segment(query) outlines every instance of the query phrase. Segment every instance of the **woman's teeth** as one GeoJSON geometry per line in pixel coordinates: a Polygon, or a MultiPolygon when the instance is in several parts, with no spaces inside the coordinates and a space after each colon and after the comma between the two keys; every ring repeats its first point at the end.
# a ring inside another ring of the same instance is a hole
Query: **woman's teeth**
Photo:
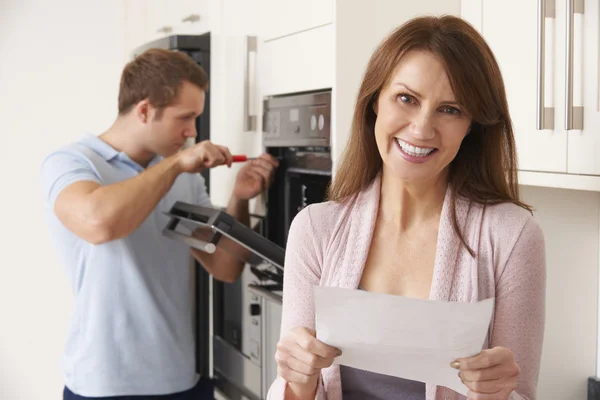
{"type": "Polygon", "coordinates": [[[411,156],[418,157],[423,157],[427,156],[432,153],[435,149],[433,148],[422,148],[413,146],[401,140],[402,139],[395,138],[395,139],[404,152],[411,156]]]}

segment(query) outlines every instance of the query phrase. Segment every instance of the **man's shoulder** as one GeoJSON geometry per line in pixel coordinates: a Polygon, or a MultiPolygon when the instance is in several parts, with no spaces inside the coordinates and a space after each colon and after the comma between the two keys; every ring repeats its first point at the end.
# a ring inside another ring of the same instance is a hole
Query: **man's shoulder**
{"type": "Polygon", "coordinates": [[[75,141],[59,146],[47,154],[42,161],[42,168],[45,168],[57,162],[62,162],[62,163],[70,161],[77,162],[77,161],[87,163],[96,163],[101,161],[102,157],[91,148],[81,141],[75,141]]]}

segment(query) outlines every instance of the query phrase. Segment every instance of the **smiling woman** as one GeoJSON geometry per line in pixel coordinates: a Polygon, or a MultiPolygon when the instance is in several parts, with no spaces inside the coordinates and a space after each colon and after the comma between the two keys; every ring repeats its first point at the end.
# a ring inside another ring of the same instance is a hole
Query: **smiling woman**
{"type": "Polygon", "coordinates": [[[535,399],[544,329],[545,273],[545,239],[529,208],[519,200],[515,143],[502,77],[492,52],[477,31],[459,17],[418,17],[401,26],[382,42],[369,61],[357,98],[350,138],[330,191],[330,201],[305,207],[296,217],[290,229],[286,251],[281,338],[276,355],[280,379],[271,387],[270,399],[321,399],[364,399],[457,400],[464,397],[433,382],[417,382],[333,364],[334,358],[342,351],[316,339],[313,285],[334,286],[417,298],[456,302],[474,302],[494,297],[494,314],[480,355],[465,354],[459,360],[447,360],[449,368],[458,368],[460,379],[468,389],[468,399],[524,400],[535,399]]]}

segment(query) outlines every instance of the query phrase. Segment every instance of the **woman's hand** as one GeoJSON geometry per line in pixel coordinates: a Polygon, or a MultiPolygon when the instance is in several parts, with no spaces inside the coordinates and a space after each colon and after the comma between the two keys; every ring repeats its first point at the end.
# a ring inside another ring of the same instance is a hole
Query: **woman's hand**
{"type": "Polygon", "coordinates": [[[288,384],[288,389],[295,398],[313,398],[318,384],[321,369],[331,366],[335,357],[341,355],[341,351],[322,342],[316,339],[315,331],[302,327],[298,327],[289,331],[278,343],[275,357],[278,367],[278,373],[288,384]]]}
{"type": "Polygon", "coordinates": [[[468,400],[508,400],[511,392],[516,389],[520,372],[520,368],[515,361],[513,352],[509,349],[502,347],[497,347],[485,350],[475,356],[467,358],[459,359],[451,364],[452,368],[460,369],[459,376],[464,384],[470,389],[467,396],[468,400]]]}

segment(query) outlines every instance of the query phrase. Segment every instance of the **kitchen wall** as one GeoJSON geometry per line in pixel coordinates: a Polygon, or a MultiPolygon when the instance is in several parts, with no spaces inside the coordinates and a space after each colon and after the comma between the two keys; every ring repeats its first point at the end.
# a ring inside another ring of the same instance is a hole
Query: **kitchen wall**
{"type": "MultiPolygon", "coordinates": [[[[120,1],[85,2],[86,9],[77,0],[57,0],[50,2],[39,0],[0,1],[0,98],[1,134],[0,178],[3,184],[0,207],[4,212],[2,222],[3,230],[0,248],[0,315],[2,322],[0,332],[0,400],[57,400],[61,398],[62,382],[59,362],[73,304],[69,288],[44,224],[39,186],[39,166],[44,155],[58,146],[76,139],[85,131],[97,133],[107,128],[115,115],[118,80],[123,61],[120,1]]],[[[596,372],[598,305],[598,274],[600,231],[600,193],[524,187],[523,197],[537,208],[536,215],[546,235],[548,270],[547,321],[539,399],[585,400],[586,377],[596,372]]],[[[338,100],[338,112],[351,113],[356,87],[336,89],[347,90],[345,104],[338,100]]],[[[362,65],[351,65],[345,73],[361,75],[362,65]]],[[[351,57],[352,48],[338,49],[337,60],[346,53],[351,57]]],[[[392,18],[382,11],[375,9],[380,18],[392,18]]],[[[217,97],[217,104],[227,104],[227,99],[217,97]]],[[[232,145],[236,141],[229,136],[225,140],[232,145]]],[[[373,44],[361,43],[365,48],[373,44]]]]}
{"type": "Polygon", "coordinates": [[[72,298],[62,267],[51,245],[43,218],[39,178],[40,163],[45,154],[60,145],[76,139],[84,132],[98,133],[107,128],[116,114],[116,102],[120,72],[122,65],[120,0],[87,1],[67,0],[2,0],[0,4],[0,146],[2,153],[0,160],[0,208],[3,212],[0,248],[0,400],[62,400],[62,380],[59,362],[73,305],[72,298]]]}
{"type": "Polygon", "coordinates": [[[585,400],[587,391],[587,377],[596,374],[598,306],[598,277],[600,226],[600,193],[532,187],[521,187],[524,201],[536,207],[535,215],[543,230],[546,239],[547,275],[546,324],[538,400],[585,400]]]}

